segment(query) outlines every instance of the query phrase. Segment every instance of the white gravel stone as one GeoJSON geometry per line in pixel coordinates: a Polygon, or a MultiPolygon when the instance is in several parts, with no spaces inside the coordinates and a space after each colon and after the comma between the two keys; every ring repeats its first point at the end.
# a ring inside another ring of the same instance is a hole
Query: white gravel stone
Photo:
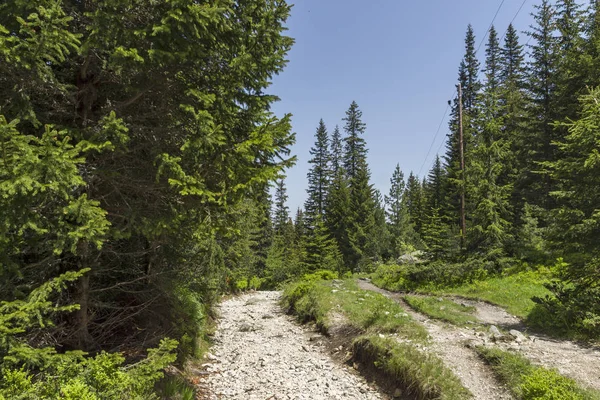
{"type": "Polygon", "coordinates": [[[299,400],[342,399],[358,399],[365,400],[386,398],[371,387],[359,376],[332,360],[326,353],[326,349],[314,340],[314,334],[295,323],[293,319],[283,313],[278,303],[280,292],[256,292],[227,300],[220,305],[221,317],[215,339],[216,346],[211,350],[215,362],[208,370],[213,372],[206,382],[211,393],[211,400],[223,399],[240,400],[266,400],[295,399],[299,400]],[[273,318],[262,318],[266,315],[273,318]]]}

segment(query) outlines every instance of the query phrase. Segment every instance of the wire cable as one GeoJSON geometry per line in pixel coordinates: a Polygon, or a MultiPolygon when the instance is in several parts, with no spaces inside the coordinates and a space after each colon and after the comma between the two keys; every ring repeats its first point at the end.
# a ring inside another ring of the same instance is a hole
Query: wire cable
{"type": "Polygon", "coordinates": [[[447,115],[450,108],[450,104],[448,104],[446,108],[445,112],[439,125],[435,135],[422,165],[417,175],[419,177],[431,153],[431,151],[435,143],[440,132],[447,115]]]}
{"type": "MultiPolygon", "coordinates": [[[[426,156],[417,176],[420,175],[431,153],[431,149],[432,149],[439,134],[442,125],[448,113],[450,105],[449,103],[445,111],[440,124],[433,139],[426,156]]],[[[476,51],[476,55],[485,41],[497,17],[505,2],[505,0],[502,0],[489,26],[476,51]]],[[[509,25],[513,24],[523,9],[528,0],[523,0],[519,8],[513,17],[509,24],[509,25]]],[[[443,140],[437,150],[436,154],[438,155],[443,145],[445,144],[446,140],[443,140]]],[[[508,31],[508,26],[507,28],[502,36],[500,42],[505,38],[508,31]]],[[[531,38],[531,36],[528,41],[524,47],[527,47],[531,38]]],[[[453,97],[454,90],[450,97],[455,98],[453,97]]]]}

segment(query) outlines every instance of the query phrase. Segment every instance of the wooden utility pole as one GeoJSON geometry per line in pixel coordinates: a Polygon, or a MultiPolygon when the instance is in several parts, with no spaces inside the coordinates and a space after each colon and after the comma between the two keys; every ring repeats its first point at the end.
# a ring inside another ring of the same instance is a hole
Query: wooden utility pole
{"type": "Polygon", "coordinates": [[[466,227],[465,204],[465,169],[464,146],[463,121],[463,111],[462,90],[462,86],[459,82],[458,87],[458,95],[459,117],[459,138],[460,156],[461,178],[461,185],[460,189],[461,205],[460,215],[461,221],[461,246],[464,250],[465,245],[466,235],[466,227]]]}

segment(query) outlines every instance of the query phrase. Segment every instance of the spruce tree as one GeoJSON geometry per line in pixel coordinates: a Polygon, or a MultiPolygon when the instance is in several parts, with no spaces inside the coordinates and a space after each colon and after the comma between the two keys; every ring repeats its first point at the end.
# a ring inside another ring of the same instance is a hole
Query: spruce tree
{"type": "Polygon", "coordinates": [[[501,64],[499,97],[500,111],[503,121],[503,126],[499,137],[506,141],[508,149],[503,170],[499,177],[499,185],[514,184],[511,192],[510,209],[513,214],[513,225],[516,230],[521,223],[521,217],[524,203],[519,182],[528,165],[529,130],[528,125],[530,120],[528,95],[526,89],[524,52],[515,29],[511,23],[508,28],[501,52],[500,64],[501,64]]]}
{"type": "Polygon", "coordinates": [[[366,167],[366,158],[367,152],[365,139],[362,136],[366,129],[366,125],[362,121],[362,111],[359,110],[357,102],[353,101],[346,113],[344,129],[346,133],[344,141],[344,168],[350,182],[357,177],[360,169],[366,167]]]}
{"type": "Polygon", "coordinates": [[[344,160],[343,146],[343,142],[339,128],[340,127],[336,125],[331,138],[330,149],[330,161],[331,163],[330,168],[332,176],[331,180],[334,179],[343,166],[344,160]]]}
{"type": "Polygon", "coordinates": [[[406,202],[406,208],[409,216],[410,222],[414,228],[415,232],[420,235],[422,231],[423,224],[425,220],[424,215],[425,208],[424,207],[424,198],[422,185],[417,176],[415,176],[412,171],[408,178],[405,192],[406,202]]]}
{"type": "Polygon", "coordinates": [[[527,162],[522,169],[522,174],[519,184],[523,196],[528,203],[539,205],[545,208],[549,207],[549,194],[552,189],[551,184],[551,178],[547,176],[541,177],[539,173],[541,168],[539,163],[554,159],[555,148],[552,144],[556,139],[553,123],[557,120],[557,114],[554,108],[556,101],[556,82],[558,63],[557,57],[556,18],[555,11],[548,0],[542,0],[541,4],[535,5],[534,24],[529,35],[534,42],[531,46],[528,74],[529,93],[532,101],[531,110],[532,117],[524,149],[527,162]]]}
{"type": "MultiPolygon", "coordinates": [[[[559,121],[568,118],[574,119],[578,116],[579,104],[578,100],[585,89],[585,69],[581,66],[584,49],[584,40],[583,36],[584,26],[584,20],[582,6],[577,0],[557,0],[556,5],[556,25],[559,35],[557,46],[557,52],[556,101],[553,107],[559,121]]],[[[568,131],[560,126],[555,127],[557,137],[564,137],[568,131]]]]}
{"type": "Polygon", "coordinates": [[[308,187],[307,191],[308,197],[305,203],[306,218],[310,230],[313,226],[313,222],[317,216],[323,216],[325,210],[326,198],[331,177],[330,167],[329,140],[326,127],[324,121],[321,119],[315,135],[316,138],[314,146],[309,150],[312,157],[308,163],[312,165],[308,173],[308,187]]]}
{"type": "Polygon", "coordinates": [[[331,236],[335,239],[338,248],[341,253],[343,262],[342,270],[345,272],[351,269],[352,248],[350,243],[349,234],[351,227],[351,214],[350,191],[347,180],[345,176],[344,169],[340,168],[334,177],[330,186],[330,190],[327,199],[326,218],[325,222],[331,236]]]}
{"type": "MultiPolygon", "coordinates": [[[[476,55],[474,30],[469,24],[465,39],[465,54],[459,68],[458,81],[462,87],[464,153],[467,166],[474,132],[473,122],[477,114],[477,101],[481,86],[478,76],[480,65],[476,55]]],[[[461,172],[459,138],[459,111],[458,98],[455,98],[453,105],[449,124],[450,130],[446,146],[446,154],[444,158],[447,173],[446,186],[446,205],[443,209],[445,215],[452,224],[460,225],[460,194],[468,184],[467,175],[461,172]]]]}
{"type": "Polygon", "coordinates": [[[501,136],[503,122],[501,114],[499,81],[500,77],[499,55],[500,51],[498,40],[495,34],[491,34],[486,49],[486,64],[484,69],[486,77],[485,86],[480,100],[481,110],[476,120],[477,130],[474,140],[474,145],[471,153],[470,176],[472,180],[471,191],[471,199],[469,232],[467,236],[470,250],[474,250],[495,258],[502,254],[508,237],[509,224],[507,220],[508,206],[508,188],[500,184],[500,177],[504,169],[504,161],[507,155],[508,148],[505,141],[501,136]]]}
{"type": "Polygon", "coordinates": [[[282,236],[288,224],[289,216],[289,209],[287,203],[288,198],[285,183],[285,177],[280,177],[276,182],[275,191],[275,195],[273,221],[274,230],[276,235],[282,236]]]}
{"type": "Polygon", "coordinates": [[[429,210],[438,209],[438,211],[445,206],[445,172],[439,155],[436,155],[436,158],[427,178],[427,182],[424,188],[426,201],[426,208],[429,210]]]}
{"type": "Polygon", "coordinates": [[[398,163],[390,180],[391,184],[389,194],[385,197],[387,221],[388,221],[392,244],[392,255],[396,258],[401,255],[402,245],[407,241],[407,234],[410,226],[408,212],[405,206],[405,196],[406,184],[404,179],[404,175],[398,163]]]}

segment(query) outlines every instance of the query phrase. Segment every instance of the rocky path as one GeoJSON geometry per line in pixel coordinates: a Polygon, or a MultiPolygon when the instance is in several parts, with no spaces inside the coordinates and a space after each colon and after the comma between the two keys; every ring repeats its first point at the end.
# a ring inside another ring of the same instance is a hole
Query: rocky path
{"type": "Polygon", "coordinates": [[[476,400],[503,399],[513,399],[507,389],[497,381],[489,367],[482,361],[474,351],[465,346],[465,342],[474,337],[473,331],[455,327],[445,323],[432,320],[423,315],[412,310],[402,299],[400,295],[381,289],[366,281],[358,281],[361,289],[373,291],[380,293],[399,302],[414,319],[422,323],[426,327],[433,343],[425,350],[435,352],[444,362],[460,379],[463,385],[472,392],[476,400]]]}
{"type": "MultiPolygon", "coordinates": [[[[596,347],[585,347],[569,341],[561,341],[532,335],[528,337],[522,334],[525,327],[519,319],[511,315],[501,308],[484,302],[460,299],[454,299],[456,302],[476,307],[475,315],[481,324],[490,327],[496,326],[514,332],[514,336],[505,334],[495,340],[491,340],[493,335],[430,320],[425,316],[411,310],[402,300],[400,295],[380,289],[367,282],[361,281],[359,284],[363,289],[377,291],[402,303],[414,318],[424,323],[436,343],[434,347],[440,355],[463,381],[466,386],[475,393],[469,382],[469,376],[477,377],[476,369],[488,368],[467,360],[474,356],[478,358],[471,350],[465,347],[466,343],[478,345],[497,346],[505,350],[518,352],[536,364],[549,368],[555,368],[562,374],[572,378],[584,386],[600,390],[600,349],[596,347]],[[462,369],[462,374],[455,369],[462,369]],[[460,351],[455,349],[462,346],[460,351]]],[[[510,398],[508,397],[487,397],[491,398],[510,398]]],[[[479,378],[475,378],[475,385],[479,378]]]]}
{"type": "Polygon", "coordinates": [[[256,292],[227,300],[220,305],[221,318],[215,338],[216,343],[209,358],[214,362],[207,366],[208,377],[204,384],[210,394],[208,398],[212,400],[223,399],[233,400],[328,399],[385,399],[352,370],[332,360],[327,353],[327,349],[314,338],[315,334],[300,326],[290,317],[284,314],[278,304],[280,292],[256,292]]]}

